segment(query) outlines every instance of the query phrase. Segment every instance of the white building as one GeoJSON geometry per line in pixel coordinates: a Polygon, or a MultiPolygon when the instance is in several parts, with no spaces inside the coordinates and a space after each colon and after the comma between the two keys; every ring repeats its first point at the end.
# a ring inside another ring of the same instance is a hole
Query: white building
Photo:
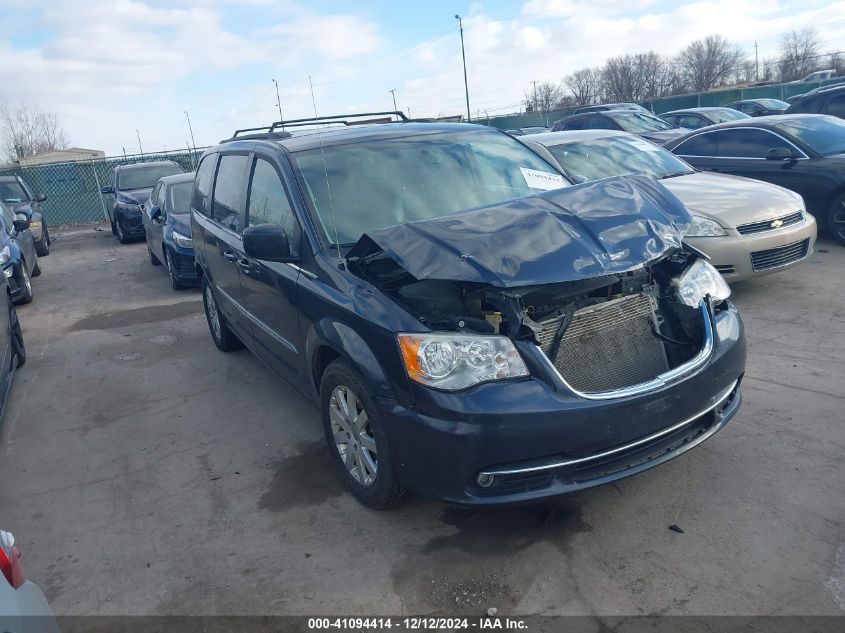
{"type": "Polygon", "coordinates": [[[75,161],[87,161],[93,159],[100,159],[105,158],[105,153],[100,150],[89,149],[76,147],[72,147],[64,150],[53,150],[41,153],[16,161],[21,167],[25,167],[45,164],[75,161]]]}

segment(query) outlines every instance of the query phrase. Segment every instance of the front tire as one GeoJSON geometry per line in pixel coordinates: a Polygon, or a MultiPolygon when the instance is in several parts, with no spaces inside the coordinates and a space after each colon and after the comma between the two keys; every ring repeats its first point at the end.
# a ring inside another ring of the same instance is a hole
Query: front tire
{"type": "Polygon", "coordinates": [[[35,251],[38,256],[48,256],[50,251],[49,248],[49,237],[46,224],[44,224],[42,219],[42,239],[35,243],[35,251]]]}
{"type": "Polygon", "coordinates": [[[185,287],[179,282],[172,262],[172,258],[170,254],[165,247],[164,252],[165,259],[165,263],[169,277],[171,288],[175,291],[181,290],[185,287]]]}
{"type": "Polygon", "coordinates": [[[9,301],[9,318],[11,334],[11,344],[13,356],[17,361],[17,368],[22,367],[25,363],[27,358],[25,345],[21,326],[13,303],[9,301]]]}
{"type": "Polygon", "coordinates": [[[828,212],[827,221],[827,228],[832,238],[840,244],[845,245],[845,192],[835,199],[828,212]]]}
{"type": "Polygon", "coordinates": [[[31,281],[27,270],[25,261],[21,260],[21,278],[20,283],[22,290],[21,295],[16,302],[18,304],[27,304],[33,302],[33,291],[31,281]]]}
{"type": "Polygon", "coordinates": [[[150,258],[150,261],[153,266],[159,266],[161,265],[161,261],[153,254],[148,241],[147,245],[149,258],[150,258]]]}
{"type": "Polygon", "coordinates": [[[321,409],[326,440],[337,472],[349,490],[362,504],[375,509],[383,509],[395,506],[401,498],[403,492],[393,466],[380,412],[377,408],[364,378],[344,359],[336,359],[325,369],[320,386],[321,409]]]}
{"type": "Polygon", "coordinates": [[[210,285],[205,277],[203,277],[202,289],[203,295],[203,302],[206,316],[212,338],[217,348],[224,352],[230,352],[243,348],[244,346],[240,339],[233,333],[226,322],[224,317],[220,311],[210,285]]]}
{"type": "Polygon", "coordinates": [[[121,244],[128,244],[130,240],[127,238],[119,221],[115,219],[114,225],[115,223],[115,233],[117,238],[121,244]]]}

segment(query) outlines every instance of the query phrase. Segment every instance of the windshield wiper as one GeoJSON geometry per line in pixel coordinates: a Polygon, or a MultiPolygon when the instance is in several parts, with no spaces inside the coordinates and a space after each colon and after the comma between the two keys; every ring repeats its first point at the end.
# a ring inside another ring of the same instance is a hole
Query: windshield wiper
{"type": "Polygon", "coordinates": [[[682,171],[670,173],[663,176],[660,178],[663,179],[672,178],[687,175],[694,173],[693,171],[687,171],[689,170],[685,171],[682,171]]]}

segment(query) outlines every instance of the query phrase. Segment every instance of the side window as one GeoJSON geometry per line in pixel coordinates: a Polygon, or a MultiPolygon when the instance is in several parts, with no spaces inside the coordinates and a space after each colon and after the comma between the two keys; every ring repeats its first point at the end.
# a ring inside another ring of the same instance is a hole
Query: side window
{"type": "Polygon", "coordinates": [[[673,150],[673,153],[683,156],[711,157],[716,155],[716,145],[713,133],[706,133],[697,135],[682,143],[673,150]]]}
{"type": "Polygon", "coordinates": [[[204,216],[210,216],[210,196],[214,172],[217,160],[217,154],[212,154],[205,157],[199,166],[196,175],[192,192],[191,201],[191,209],[204,216]]]}
{"type": "Polygon", "coordinates": [[[274,167],[267,161],[261,158],[256,158],[250,183],[247,212],[247,226],[262,224],[274,224],[279,225],[284,229],[290,245],[291,252],[297,255],[300,251],[300,234],[299,226],[284,187],[283,183],[274,167]]]}
{"type": "Polygon", "coordinates": [[[792,147],[779,137],[767,131],[756,129],[740,129],[722,130],[717,133],[717,155],[721,157],[746,158],[765,158],[769,150],[782,147],[794,151],[792,147]]]}
{"type": "Polygon", "coordinates": [[[676,121],[672,121],[678,126],[691,129],[697,129],[708,125],[709,123],[697,115],[684,115],[676,121]]]}
{"type": "Polygon", "coordinates": [[[151,206],[158,206],[158,194],[161,184],[157,183],[153,189],[150,195],[151,206]]]}
{"type": "Polygon", "coordinates": [[[567,122],[563,125],[562,129],[567,130],[580,130],[584,129],[584,125],[587,119],[585,117],[580,119],[572,120],[567,122]]]}
{"type": "Polygon", "coordinates": [[[33,195],[31,191],[25,182],[22,178],[18,178],[19,183],[26,195],[28,200],[32,200],[34,196],[33,195]]]}
{"type": "Polygon", "coordinates": [[[826,108],[826,114],[838,117],[845,119],[845,93],[841,93],[831,98],[826,108]]]}
{"type": "Polygon", "coordinates": [[[248,159],[246,155],[223,155],[220,160],[215,181],[212,208],[212,218],[225,227],[237,233],[241,231],[240,217],[244,175],[248,159]]]}
{"type": "Polygon", "coordinates": [[[2,209],[3,222],[5,225],[5,231],[9,234],[13,230],[15,215],[9,207],[3,206],[2,209]]]}
{"type": "Polygon", "coordinates": [[[789,109],[789,113],[819,113],[823,104],[825,95],[816,95],[812,97],[800,99],[789,109]]]}
{"type": "Polygon", "coordinates": [[[588,129],[606,129],[615,130],[619,128],[614,122],[606,117],[602,116],[595,116],[590,118],[588,124],[586,127],[588,129]]]}

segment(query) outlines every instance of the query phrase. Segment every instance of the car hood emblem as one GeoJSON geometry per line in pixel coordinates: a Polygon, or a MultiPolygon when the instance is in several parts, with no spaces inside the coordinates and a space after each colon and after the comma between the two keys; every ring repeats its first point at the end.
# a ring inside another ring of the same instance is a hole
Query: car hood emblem
{"type": "Polygon", "coordinates": [[[779,219],[775,219],[777,220],[772,221],[770,225],[772,229],[776,229],[781,227],[783,224],[783,220],[779,219]]]}

